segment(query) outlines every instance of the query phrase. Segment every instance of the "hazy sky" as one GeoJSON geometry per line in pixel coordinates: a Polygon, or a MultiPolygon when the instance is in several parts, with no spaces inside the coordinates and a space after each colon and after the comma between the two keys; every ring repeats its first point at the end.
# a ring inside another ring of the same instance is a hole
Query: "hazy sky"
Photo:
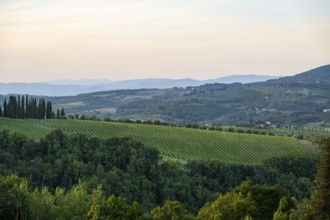
{"type": "Polygon", "coordinates": [[[113,80],[139,78],[184,78],[207,79],[234,74],[249,74],[292,75],[322,65],[330,63],[330,0],[289,0],[285,1],[271,0],[146,0],[0,0],[0,82],[23,81],[27,82],[60,79],[77,79],[88,78],[113,80]]]}

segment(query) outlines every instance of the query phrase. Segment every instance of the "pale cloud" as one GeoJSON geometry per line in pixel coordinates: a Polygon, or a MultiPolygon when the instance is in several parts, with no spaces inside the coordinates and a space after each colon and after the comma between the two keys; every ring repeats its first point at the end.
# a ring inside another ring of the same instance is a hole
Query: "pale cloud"
{"type": "Polygon", "coordinates": [[[283,2],[273,0],[265,1],[254,0],[250,1],[182,0],[92,0],[59,0],[55,1],[27,0],[0,1],[0,67],[1,81],[36,81],[63,78],[98,78],[121,79],[150,77],[187,78],[212,78],[235,73],[252,73],[280,75],[291,74],[321,65],[329,63],[330,51],[330,28],[329,1],[323,0],[294,0],[283,2]]]}

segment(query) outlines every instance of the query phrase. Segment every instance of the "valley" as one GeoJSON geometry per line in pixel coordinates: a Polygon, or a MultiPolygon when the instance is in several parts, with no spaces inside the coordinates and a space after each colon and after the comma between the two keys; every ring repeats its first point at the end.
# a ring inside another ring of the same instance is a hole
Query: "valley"
{"type": "MultiPolygon", "coordinates": [[[[178,87],[167,89],[141,89],[106,91],[82,94],[76,96],[46,97],[53,103],[56,108],[64,107],[71,118],[83,115],[90,118],[106,118],[140,120],[158,120],[178,124],[197,123],[201,125],[239,125],[250,126],[261,120],[270,122],[280,128],[285,127],[303,127],[317,129],[326,129],[330,127],[330,111],[323,111],[330,108],[330,65],[326,65],[294,76],[271,80],[264,82],[245,84],[236,83],[232,84],[207,84],[199,86],[178,87]]],[[[4,103],[5,96],[0,96],[0,103],[4,103]]]]}

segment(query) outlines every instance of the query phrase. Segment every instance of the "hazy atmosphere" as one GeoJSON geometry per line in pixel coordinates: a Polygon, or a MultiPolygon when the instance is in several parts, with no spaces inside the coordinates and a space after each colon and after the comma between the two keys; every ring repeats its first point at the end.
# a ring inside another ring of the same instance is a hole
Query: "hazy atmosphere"
{"type": "Polygon", "coordinates": [[[0,66],[1,82],[32,82],[62,79],[80,79],[85,78],[118,80],[142,78],[184,78],[207,79],[234,74],[250,74],[291,75],[329,63],[330,51],[330,1],[326,0],[252,1],[180,0],[159,0],[155,1],[139,0],[61,0],[53,1],[31,0],[0,0],[0,66]]]}

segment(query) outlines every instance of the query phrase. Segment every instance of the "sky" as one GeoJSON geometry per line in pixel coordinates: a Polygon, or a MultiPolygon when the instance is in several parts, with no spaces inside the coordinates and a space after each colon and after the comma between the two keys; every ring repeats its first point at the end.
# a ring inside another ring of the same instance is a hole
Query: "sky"
{"type": "Polygon", "coordinates": [[[330,63],[330,0],[290,0],[286,1],[268,0],[101,0],[0,0],[0,82],[36,82],[63,79],[100,79],[119,80],[143,78],[179,78],[210,79],[234,74],[285,75],[292,75],[330,63]]]}

